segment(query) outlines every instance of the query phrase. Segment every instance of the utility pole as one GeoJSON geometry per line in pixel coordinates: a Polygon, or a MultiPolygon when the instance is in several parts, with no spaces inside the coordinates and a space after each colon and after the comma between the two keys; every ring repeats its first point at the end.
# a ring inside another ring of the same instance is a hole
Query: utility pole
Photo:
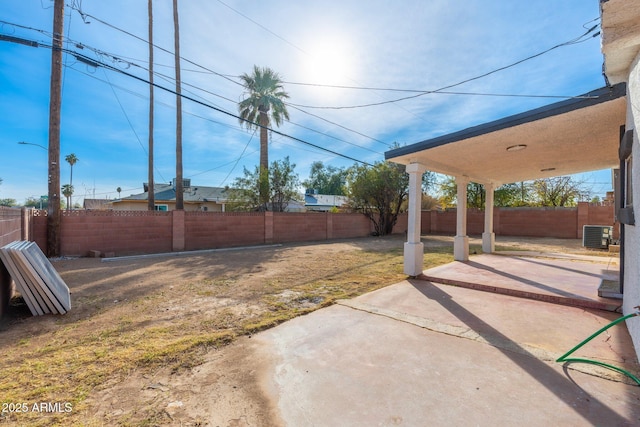
{"type": "Polygon", "coordinates": [[[64,16],[64,0],[54,0],[53,36],[52,45],[50,91],[49,131],[48,150],[48,205],[47,228],[47,253],[49,257],[60,256],[60,237],[61,219],[60,196],[60,144],[61,122],[61,97],[62,75],[62,51],[64,16]]]}
{"type": "Polygon", "coordinates": [[[150,92],[149,115],[149,126],[148,149],[148,211],[155,211],[154,158],[154,84],[153,63],[154,59],[153,36],[153,23],[152,0],[148,0],[148,26],[149,48],[149,88],[150,92]]]}
{"type": "Polygon", "coordinates": [[[183,195],[183,171],[182,148],[182,109],[180,63],[179,23],[178,14],[178,5],[177,0],[173,0],[174,37],[175,49],[175,59],[176,91],[176,109],[177,113],[176,118],[176,183],[175,187],[176,197],[176,210],[184,210],[183,195]]]}

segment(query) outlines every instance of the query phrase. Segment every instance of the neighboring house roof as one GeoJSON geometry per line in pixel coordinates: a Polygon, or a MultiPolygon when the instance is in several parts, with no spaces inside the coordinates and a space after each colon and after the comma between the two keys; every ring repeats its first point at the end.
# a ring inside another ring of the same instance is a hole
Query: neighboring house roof
{"type": "Polygon", "coordinates": [[[626,85],[621,83],[610,87],[604,87],[580,96],[463,130],[385,152],[385,159],[401,164],[422,163],[428,170],[454,176],[465,176],[472,182],[502,184],[572,174],[615,167],[619,164],[618,149],[620,138],[620,126],[626,123],[626,85]]]}
{"type": "MultiPolygon", "coordinates": [[[[214,202],[223,203],[227,202],[228,196],[225,188],[221,187],[192,186],[184,188],[183,198],[184,202],[214,202]]],[[[156,203],[161,202],[175,201],[176,196],[175,187],[171,184],[155,184],[154,187],[155,188],[154,195],[156,203]]],[[[148,200],[148,191],[143,193],[135,194],[120,199],[120,201],[127,201],[148,200]]]]}
{"type": "Polygon", "coordinates": [[[84,210],[85,209],[92,209],[96,210],[100,209],[103,210],[110,209],[110,203],[113,201],[109,199],[86,199],[85,197],[83,205],[84,210]]]}
{"type": "Polygon", "coordinates": [[[334,195],[330,195],[314,194],[307,193],[305,196],[305,206],[309,209],[317,209],[324,208],[341,207],[347,204],[349,198],[345,196],[334,195]]]}

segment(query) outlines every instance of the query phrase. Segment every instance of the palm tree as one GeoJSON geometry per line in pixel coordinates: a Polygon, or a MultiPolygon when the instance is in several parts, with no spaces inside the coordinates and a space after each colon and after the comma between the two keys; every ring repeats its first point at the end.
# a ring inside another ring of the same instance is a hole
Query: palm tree
{"type": "Polygon", "coordinates": [[[268,129],[272,123],[278,126],[282,123],[284,119],[289,120],[289,115],[284,100],[290,97],[284,90],[280,75],[267,67],[261,68],[255,65],[251,75],[245,74],[241,75],[246,97],[239,104],[240,123],[251,130],[260,127],[260,194],[261,202],[265,208],[268,202],[269,189],[268,180],[268,129]]]}
{"type": "MultiPolygon", "coordinates": [[[[71,194],[73,194],[73,184],[72,180],[73,176],[73,167],[79,160],[75,154],[71,153],[66,156],[65,159],[70,165],[70,181],[69,185],[71,189],[71,194]]],[[[69,206],[70,198],[69,200],[68,198],[67,203],[69,206]]]]}
{"type": "Polygon", "coordinates": [[[67,211],[70,210],[71,206],[71,197],[73,193],[73,186],[70,184],[64,184],[62,187],[62,194],[66,197],[67,201],[67,211]]]}
{"type": "Polygon", "coordinates": [[[118,196],[119,199],[121,197],[120,194],[122,190],[121,187],[117,187],[116,192],[117,190],[118,196]]]}

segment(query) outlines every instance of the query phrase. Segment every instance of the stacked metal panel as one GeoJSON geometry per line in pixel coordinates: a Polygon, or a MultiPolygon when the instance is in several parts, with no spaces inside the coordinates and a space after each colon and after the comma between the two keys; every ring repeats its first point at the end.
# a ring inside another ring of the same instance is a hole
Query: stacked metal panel
{"type": "Polygon", "coordinates": [[[0,260],[6,267],[13,279],[17,289],[23,297],[33,315],[54,314],[63,314],[70,310],[71,306],[70,293],[66,284],[40,249],[34,242],[22,241],[16,241],[0,248],[0,260]]]}

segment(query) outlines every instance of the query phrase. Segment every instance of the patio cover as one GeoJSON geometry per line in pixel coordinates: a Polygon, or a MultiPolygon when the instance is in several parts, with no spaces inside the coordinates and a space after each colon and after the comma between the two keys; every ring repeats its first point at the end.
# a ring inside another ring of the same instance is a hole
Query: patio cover
{"type": "Polygon", "coordinates": [[[618,152],[620,137],[620,126],[625,124],[626,114],[626,85],[621,83],[614,86],[601,88],[580,96],[498,120],[385,152],[385,159],[401,164],[420,163],[428,170],[456,177],[463,176],[474,182],[496,185],[618,167],[619,163],[618,152]],[[525,145],[522,150],[506,151],[510,147],[525,145]]]}
{"type": "Polygon", "coordinates": [[[426,170],[453,176],[458,184],[458,209],[454,256],[455,260],[466,261],[469,255],[468,240],[466,233],[466,183],[473,182],[484,184],[486,189],[485,231],[483,235],[483,252],[494,252],[493,213],[493,190],[503,184],[618,167],[621,127],[626,122],[626,84],[620,83],[613,86],[604,87],[576,97],[498,120],[389,151],[385,153],[386,160],[406,165],[410,176],[408,229],[405,247],[405,272],[413,277],[422,273],[423,246],[420,240],[420,219],[421,175],[426,170]]]}

